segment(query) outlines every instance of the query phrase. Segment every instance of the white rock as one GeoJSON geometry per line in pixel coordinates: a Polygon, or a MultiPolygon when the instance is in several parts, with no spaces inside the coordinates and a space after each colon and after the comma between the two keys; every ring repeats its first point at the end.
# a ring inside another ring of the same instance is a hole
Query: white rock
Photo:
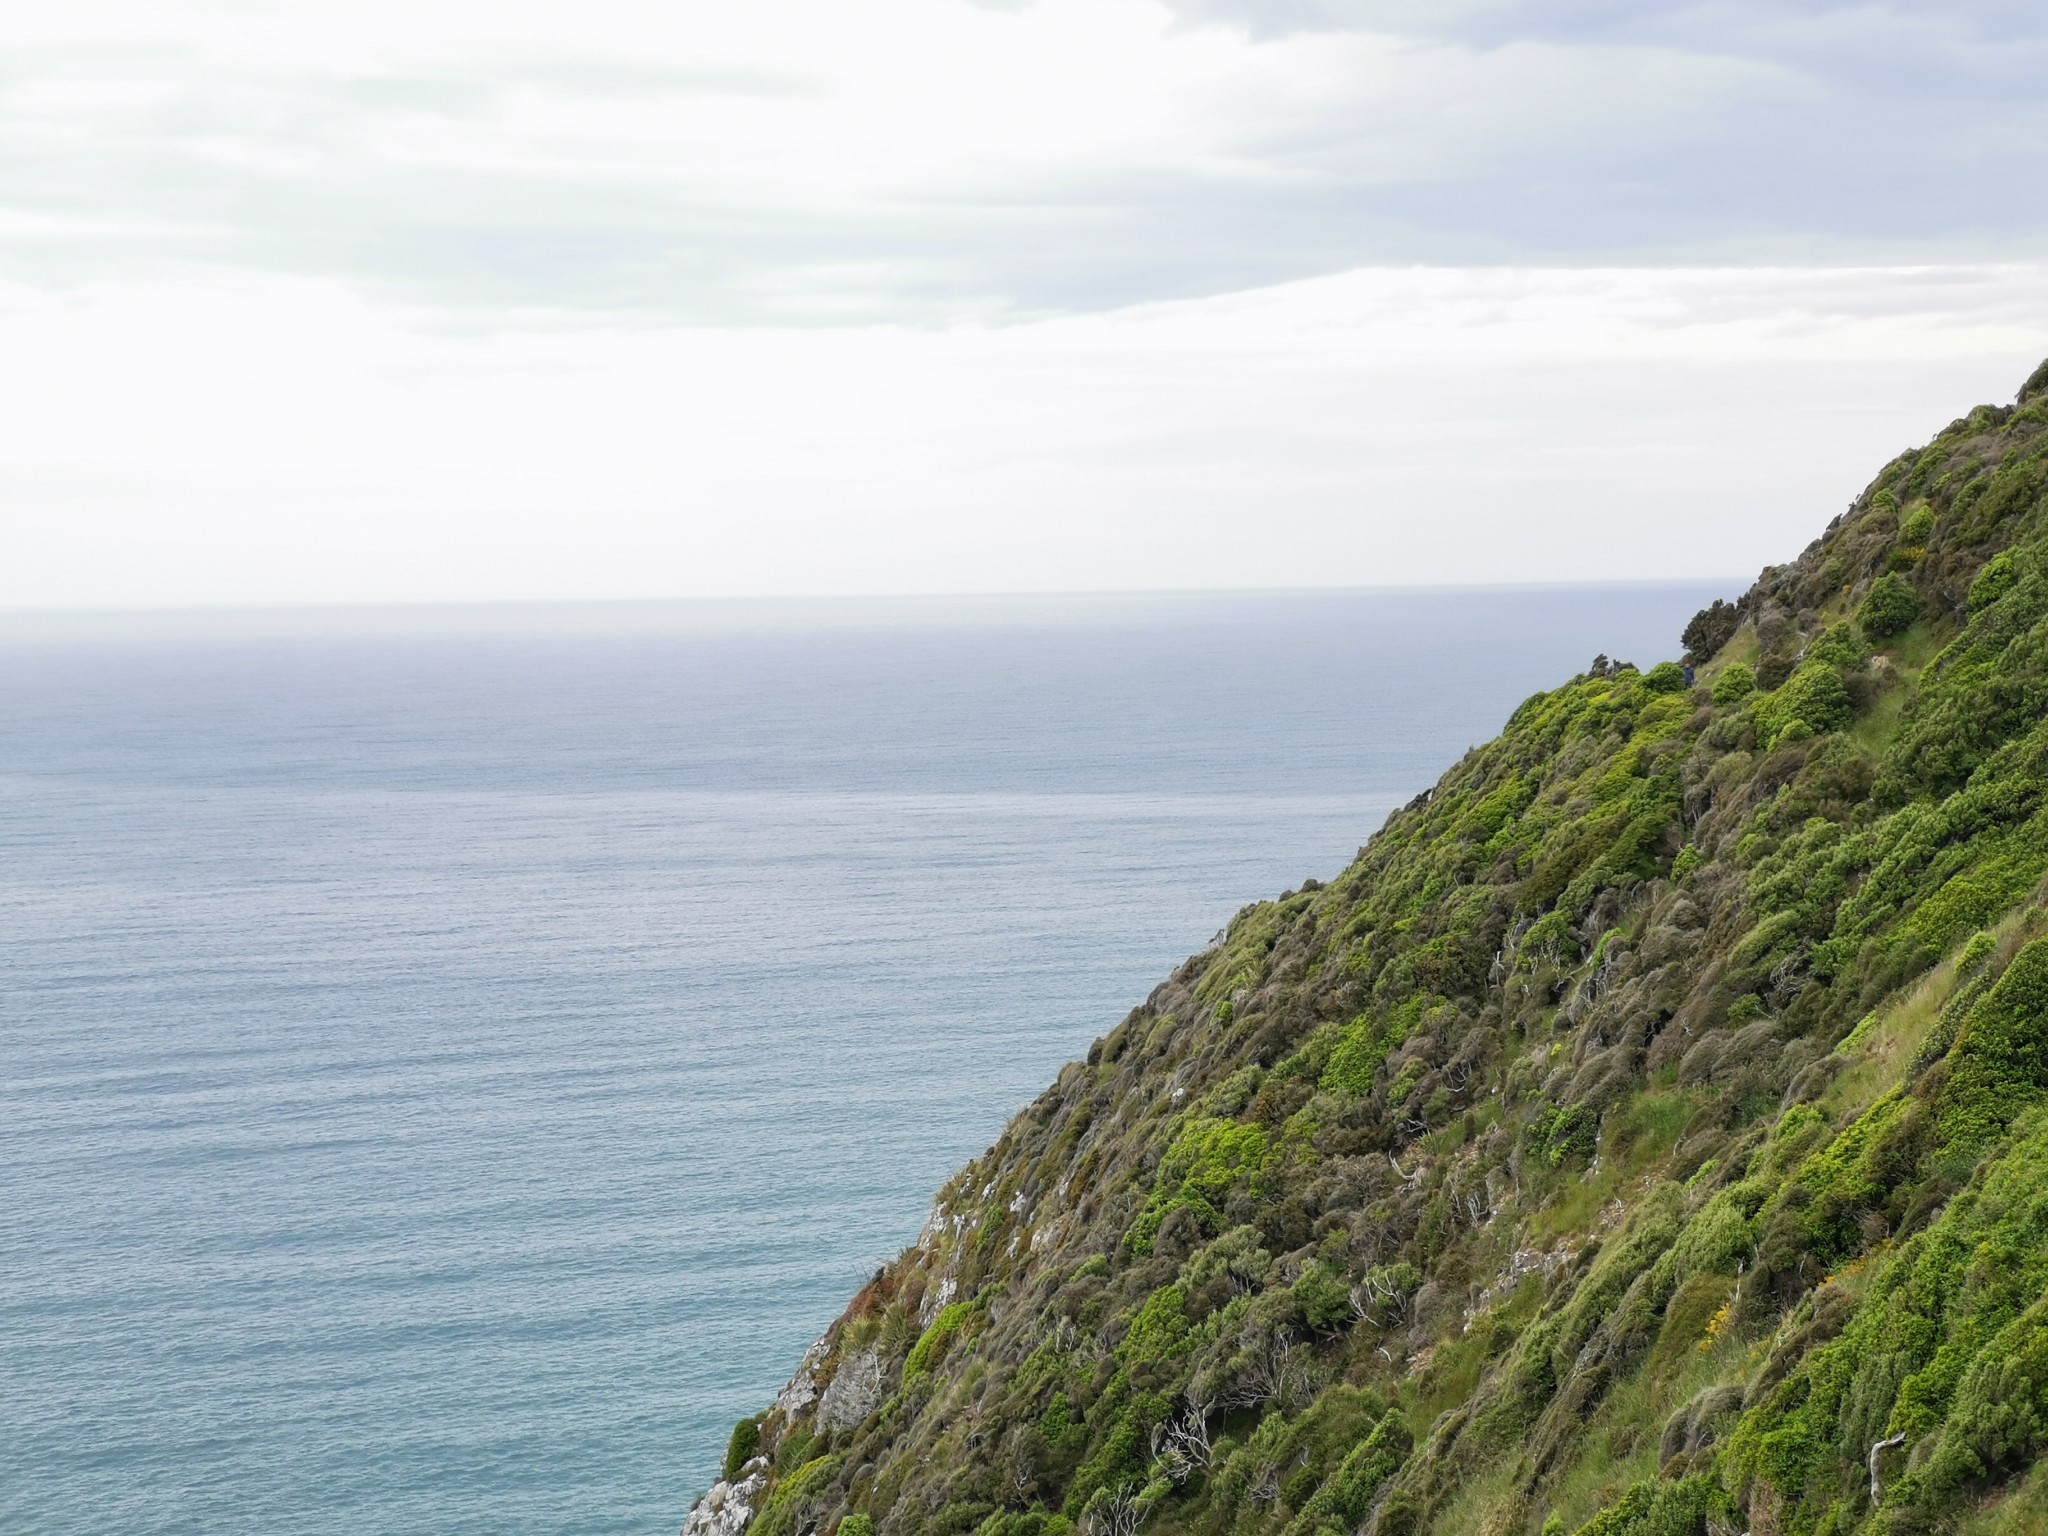
{"type": "Polygon", "coordinates": [[[719,1481],[691,1508],[681,1528],[681,1536],[740,1536],[754,1514],[754,1502],[764,1486],[766,1461],[758,1458],[746,1465],[754,1471],[736,1482],[719,1481]]]}
{"type": "Polygon", "coordinates": [[[818,1399],[817,1371],[827,1352],[827,1342],[822,1336],[806,1352],[797,1371],[775,1400],[774,1408],[782,1413],[786,1421],[812,1404],[818,1399]]]}
{"type": "Polygon", "coordinates": [[[927,1292],[920,1308],[920,1323],[927,1325],[936,1317],[937,1313],[952,1302],[958,1293],[958,1281],[950,1276],[942,1279],[936,1288],[927,1292]]]}

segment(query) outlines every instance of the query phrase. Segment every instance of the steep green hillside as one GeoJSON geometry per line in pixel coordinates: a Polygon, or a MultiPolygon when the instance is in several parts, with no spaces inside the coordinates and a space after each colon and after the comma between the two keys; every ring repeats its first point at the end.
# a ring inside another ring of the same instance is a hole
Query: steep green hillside
{"type": "Polygon", "coordinates": [[[1982,407],[1893,464],[1796,560],[1695,619],[1684,637],[1699,674],[1606,664],[1538,697],[1385,826],[1339,879],[1243,910],[1216,946],[1183,965],[943,1190],[919,1242],[872,1278],[766,1415],[738,1427],[724,1484],[691,1515],[691,1528],[772,1536],[1097,1531],[1657,1536],[2044,1531],[2048,1521],[2048,1190],[2048,364],[2009,408],[1982,407]]]}

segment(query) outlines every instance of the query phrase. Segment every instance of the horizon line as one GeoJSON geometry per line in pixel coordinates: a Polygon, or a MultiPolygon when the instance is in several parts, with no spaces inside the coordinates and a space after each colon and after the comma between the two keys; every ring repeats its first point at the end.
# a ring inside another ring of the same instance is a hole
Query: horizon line
{"type": "Polygon", "coordinates": [[[798,629],[914,627],[937,620],[1013,621],[1037,608],[1040,617],[1111,616],[1109,610],[1205,602],[1378,598],[1727,587],[1739,594],[1755,577],[1707,576],[1532,582],[1431,583],[1336,586],[1093,589],[664,597],[440,599],[0,608],[0,641],[174,637],[252,638],[269,635],[475,635],[737,632],[798,629]]]}

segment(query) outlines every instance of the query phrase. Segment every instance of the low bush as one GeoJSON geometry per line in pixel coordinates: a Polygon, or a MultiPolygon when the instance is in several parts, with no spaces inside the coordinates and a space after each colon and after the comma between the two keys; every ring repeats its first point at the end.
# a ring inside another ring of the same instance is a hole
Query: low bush
{"type": "Polygon", "coordinates": [[[1872,586],[1858,610],[1857,619],[1865,633],[1875,639],[1888,639],[1904,633],[1920,616],[1920,602],[1910,583],[1894,572],[1882,576],[1872,586]]]}

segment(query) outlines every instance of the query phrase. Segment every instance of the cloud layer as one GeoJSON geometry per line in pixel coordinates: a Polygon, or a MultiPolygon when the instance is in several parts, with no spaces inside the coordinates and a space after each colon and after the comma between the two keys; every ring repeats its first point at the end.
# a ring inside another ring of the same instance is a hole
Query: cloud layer
{"type": "Polygon", "coordinates": [[[0,74],[0,276],[40,286],[223,269],[344,280],[409,304],[567,309],[718,322],[946,321],[1108,310],[1135,302],[1222,293],[1367,265],[1954,261],[2048,256],[2048,21],[2033,4],[1644,4],[1604,0],[1047,0],[1002,7],[943,0],[759,0],[747,6],[425,4],[77,3],[11,19],[0,74]]]}
{"type": "Polygon", "coordinates": [[[1738,573],[1791,552],[1877,463],[1967,403],[2008,397],[2048,343],[2048,14],[2033,4],[1701,0],[763,0],[720,6],[601,0],[77,0],[9,11],[0,34],[0,607],[1587,580],[1738,573]]]}

